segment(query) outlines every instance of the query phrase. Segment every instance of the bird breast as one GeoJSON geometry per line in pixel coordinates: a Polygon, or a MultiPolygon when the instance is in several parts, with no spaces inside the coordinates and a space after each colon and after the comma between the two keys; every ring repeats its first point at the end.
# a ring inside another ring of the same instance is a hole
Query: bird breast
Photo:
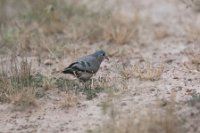
{"type": "Polygon", "coordinates": [[[78,78],[83,80],[87,80],[91,78],[93,75],[92,73],[85,72],[81,72],[81,73],[78,78]]]}

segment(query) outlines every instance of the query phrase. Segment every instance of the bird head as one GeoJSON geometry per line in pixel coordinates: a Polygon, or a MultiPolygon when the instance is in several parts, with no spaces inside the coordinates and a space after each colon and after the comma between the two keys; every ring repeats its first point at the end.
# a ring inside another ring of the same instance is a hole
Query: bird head
{"type": "Polygon", "coordinates": [[[105,51],[101,50],[97,51],[93,54],[101,63],[104,59],[110,60],[109,59],[106,54],[105,51]]]}

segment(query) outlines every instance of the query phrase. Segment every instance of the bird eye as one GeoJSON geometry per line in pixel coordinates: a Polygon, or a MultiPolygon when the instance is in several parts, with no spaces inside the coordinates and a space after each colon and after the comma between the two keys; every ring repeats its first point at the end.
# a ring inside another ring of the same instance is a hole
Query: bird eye
{"type": "Polygon", "coordinates": [[[105,53],[102,53],[102,56],[105,56],[105,53]]]}

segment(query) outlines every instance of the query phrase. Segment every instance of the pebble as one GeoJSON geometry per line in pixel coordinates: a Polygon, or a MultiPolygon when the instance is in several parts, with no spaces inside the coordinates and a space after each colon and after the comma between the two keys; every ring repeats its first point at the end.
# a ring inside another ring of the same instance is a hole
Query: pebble
{"type": "Polygon", "coordinates": [[[44,61],[44,64],[48,66],[49,66],[53,65],[53,61],[49,59],[48,59],[44,61]]]}

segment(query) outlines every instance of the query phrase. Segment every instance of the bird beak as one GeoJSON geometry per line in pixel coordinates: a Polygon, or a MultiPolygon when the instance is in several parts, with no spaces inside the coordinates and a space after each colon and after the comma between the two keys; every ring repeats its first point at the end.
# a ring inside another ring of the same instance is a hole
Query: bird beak
{"type": "Polygon", "coordinates": [[[109,60],[108,56],[105,56],[105,60],[106,58],[109,62],[109,60]]]}

